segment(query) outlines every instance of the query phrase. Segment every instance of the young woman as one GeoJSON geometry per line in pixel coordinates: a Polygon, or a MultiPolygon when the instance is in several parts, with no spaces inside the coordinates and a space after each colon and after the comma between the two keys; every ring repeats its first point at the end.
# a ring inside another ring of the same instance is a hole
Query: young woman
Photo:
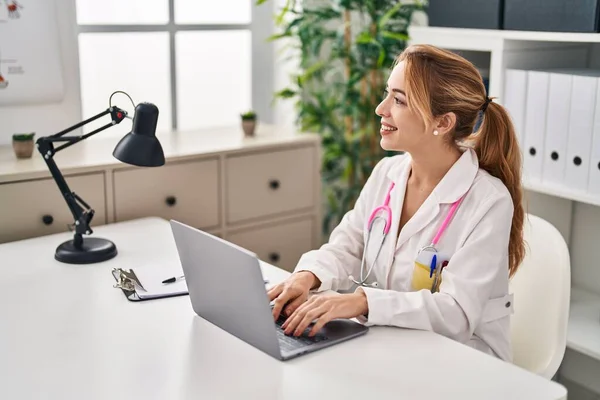
{"type": "Polygon", "coordinates": [[[521,164],[520,152],[512,124],[504,108],[487,97],[481,76],[471,63],[455,54],[432,46],[416,45],[408,48],[400,55],[387,83],[385,95],[375,112],[381,117],[381,145],[384,149],[405,152],[401,155],[384,158],[374,168],[353,209],[347,213],[323,246],[302,256],[293,274],[286,281],[268,290],[269,299],[274,300],[274,318],[282,312],[287,318],[283,326],[287,334],[299,335],[314,321],[310,334],[314,334],[326,323],[335,318],[355,318],[367,325],[384,325],[433,331],[507,361],[511,361],[510,333],[511,295],[509,291],[509,281],[524,257],[521,164]],[[330,296],[309,296],[309,291],[349,291],[355,284],[357,290],[330,296]],[[482,122],[477,132],[472,132],[478,121],[482,122]]]}

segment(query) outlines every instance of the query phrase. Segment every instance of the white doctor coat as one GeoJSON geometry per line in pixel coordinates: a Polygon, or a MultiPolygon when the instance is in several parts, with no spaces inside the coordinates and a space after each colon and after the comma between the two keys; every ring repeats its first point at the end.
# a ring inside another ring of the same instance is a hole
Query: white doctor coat
{"type": "MultiPolygon", "coordinates": [[[[433,331],[507,361],[513,360],[510,342],[510,315],[513,309],[513,299],[509,291],[508,244],[514,207],[509,192],[501,181],[479,168],[476,152],[468,148],[435,188],[431,194],[398,234],[398,229],[407,181],[411,168],[410,155],[406,154],[385,158],[377,164],[362,190],[354,208],[348,212],[331,234],[329,241],[320,248],[306,253],[300,259],[294,271],[308,270],[315,274],[322,283],[315,291],[334,290],[349,290],[354,285],[349,276],[359,279],[361,260],[367,239],[367,223],[372,210],[383,204],[392,181],[396,184],[391,193],[390,204],[392,211],[391,228],[367,282],[378,282],[378,288],[364,287],[368,304],[368,317],[358,317],[365,325],[385,325],[433,331]],[[442,273],[442,282],[437,293],[426,290],[412,291],[411,286],[415,258],[420,248],[430,244],[452,203],[467,193],[436,247],[439,255],[449,261],[442,273]]],[[[365,266],[370,268],[382,238],[382,225],[375,224],[367,250],[365,266]]]]}

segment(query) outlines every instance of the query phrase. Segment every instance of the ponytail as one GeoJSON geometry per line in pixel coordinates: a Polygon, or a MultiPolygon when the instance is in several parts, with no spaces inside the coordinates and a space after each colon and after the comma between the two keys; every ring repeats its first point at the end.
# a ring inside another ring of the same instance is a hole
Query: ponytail
{"type": "Polygon", "coordinates": [[[489,99],[483,108],[482,115],[483,119],[479,131],[474,137],[475,141],[475,151],[478,157],[480,167],[485,170],[491,175],[501,180],[507,188],[511,196],[514,207],[514,211],[509,241],[509,276],[512,277],[523,260],[525,253],[525,247],[523,239],[524,212],[523,201],[523,191],[521,183],[521,173],[522,159],[517,139],[512,122],[504,108],[489,99]]]}

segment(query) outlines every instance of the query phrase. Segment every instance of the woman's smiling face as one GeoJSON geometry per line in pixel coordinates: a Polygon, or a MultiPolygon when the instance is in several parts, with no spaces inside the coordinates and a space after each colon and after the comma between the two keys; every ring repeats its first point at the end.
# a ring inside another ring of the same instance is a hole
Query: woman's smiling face
{"type": "Polygon", "coordinates": [[[404,74],[404,62],[400,62],[394,68],[388,79],[384,100],[377,106],[375,113],[381,117],[381,124],[380,133],[382,137],[380,142],[382,149],[390,151],[404,151],[409,152],[422,146],[426,146],[434,137],[433,135],[427,135],[425,122],[418,113],[409,110],[407,103],[404,74]]]}

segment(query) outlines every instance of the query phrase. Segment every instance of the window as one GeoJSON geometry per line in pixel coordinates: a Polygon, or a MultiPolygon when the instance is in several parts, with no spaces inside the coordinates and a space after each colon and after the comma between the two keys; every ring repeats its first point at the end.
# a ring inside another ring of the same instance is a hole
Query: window
{"type": "MultiPolygon", "coordinates": [[[[136,104],[145,101],[156,104],[159,109],[158,131],[186,130],[239,124],[239,114],[252,108],[263,114],[263,120],[270,120],[269,106],[272,99],[272,77],[264,71],[272,71],[274,58],[269,43],[265,40],[272,32],[272,12],[265,5],[256,6],[253,0],[109,0],[102,1],[76,0],[77,11],[82,117],[89,118],[107,108],[110,94],[119,89],[128,93],[136,104]],[[253,86],[261,89],[253,91],[253,86]]],[[[126,97],[118,94],[112,99],[114,104],[132,113],[134,108],[126,97]]],[[[118,134],[125,134],[131,124],[124,124],[110,130],[118,134]]],[[[84,128],[87,133],[99,125],[90,124],[84,128]]]]}

